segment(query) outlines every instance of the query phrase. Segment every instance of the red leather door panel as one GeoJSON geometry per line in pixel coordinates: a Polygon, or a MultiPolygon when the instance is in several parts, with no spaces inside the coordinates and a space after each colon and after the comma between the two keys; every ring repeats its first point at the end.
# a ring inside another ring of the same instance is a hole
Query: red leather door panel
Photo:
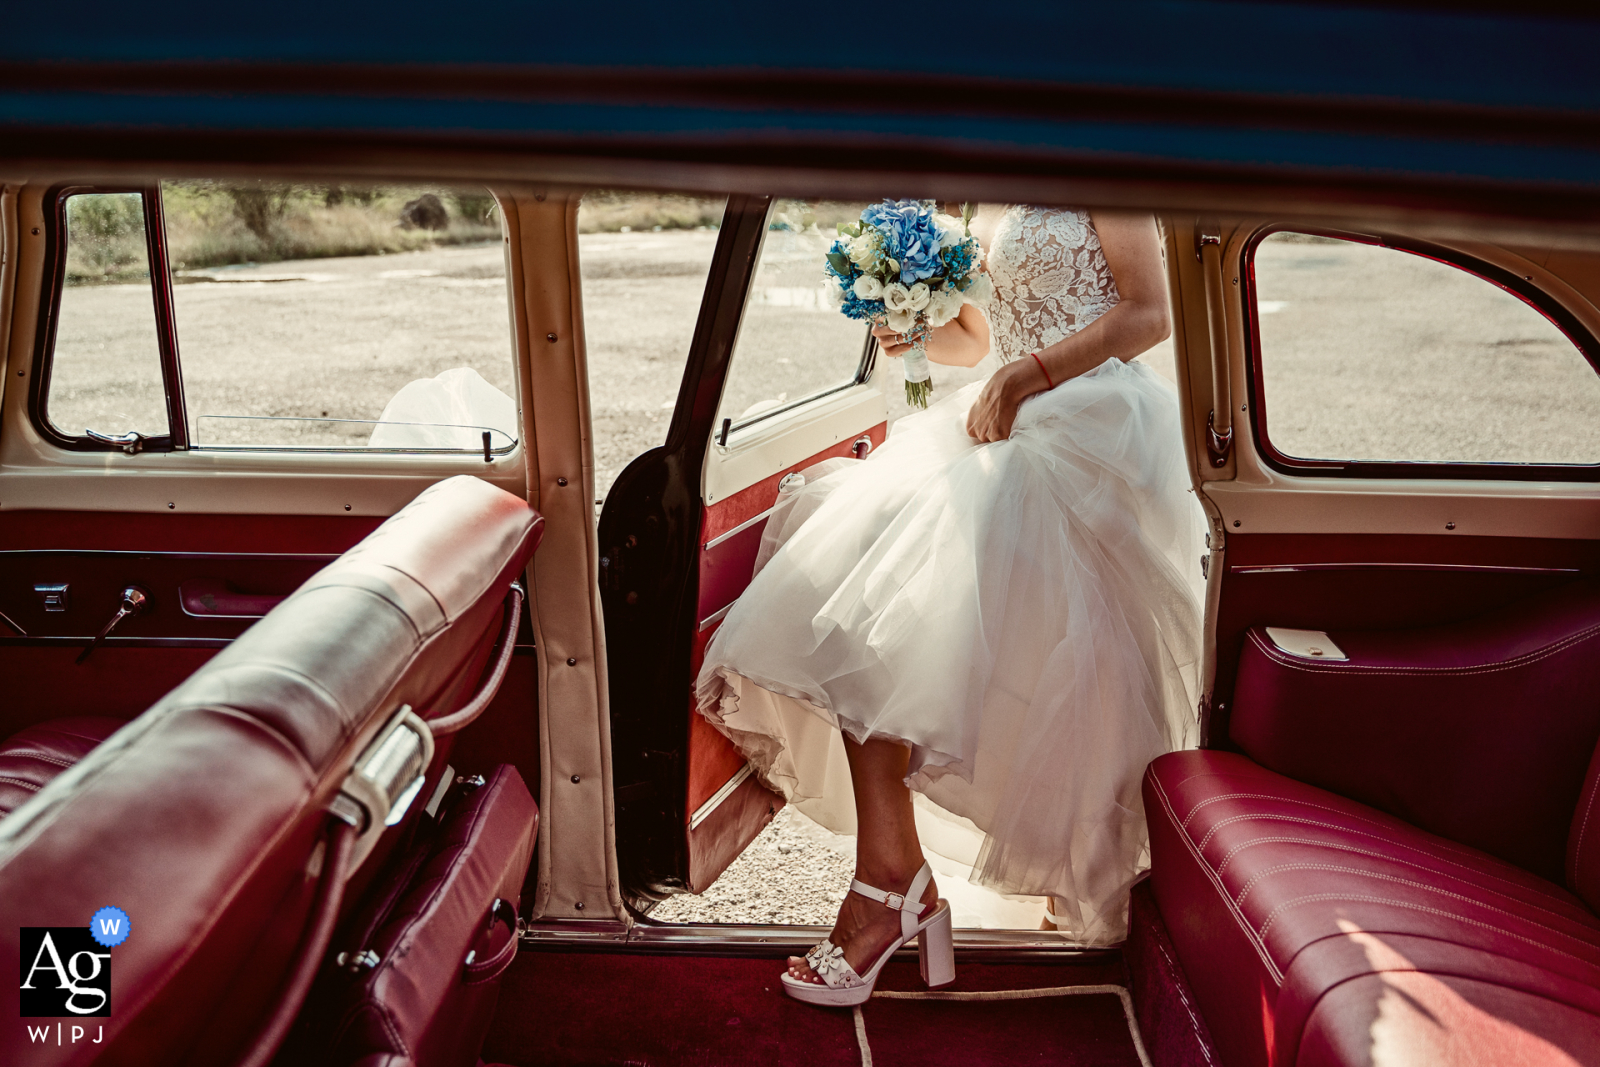
{"type": "MultiPolygon", "coordinates": [[[[702,892],[757,836],[784,802],[750,776],[733,785],[735,778],[745,773],[745,760],[723,735],[694,710],[691,694],[687,799],[690,888],[702,892]]],[[[700,537],[698,615],[700,622],[693,646],[692,667],[697,676],[707,645],[721,623],[722,616],[749,584],[765,525],[765,516],[776,500],[779,482],[786,476],[829,458],[852,456],[852,437],[705,508],[700,537]]],[[[875,447],[884,441],[888,425],[881,423],[865,431],[875,447]]]]}
{"type": "Polygon", "coordinates": [[[19,510],[0,519],[0,675],[7,679],[6,697],[0,701],[0,738],[44,720],[84,714],[132,719],[191,674],[255,620],[248,618],[207,618],[186,613],[180,604],[179,585],[201,577],[241,592],[284,596],[383,521],[373,516],[201,515],[19,510]],[[85,643],[112,617],[126,585],[137,585],[150,595],[150,609],[123,622],[85,662],[75,662],[85,643]],[[47,611],[37,585],[67,585],[64,611],[47,611]]]}

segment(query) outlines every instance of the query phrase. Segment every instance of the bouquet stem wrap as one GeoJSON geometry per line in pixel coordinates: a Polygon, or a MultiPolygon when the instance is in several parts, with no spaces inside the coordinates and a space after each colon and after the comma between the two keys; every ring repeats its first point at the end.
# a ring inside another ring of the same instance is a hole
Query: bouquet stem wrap
{"type": "Polygon", "coordinates": [[[908,404],[920,408],[926,408],[932,391],[930,366],[924,346],[919,339],[902,358],[905,383],[905,396],[908,404]]]}

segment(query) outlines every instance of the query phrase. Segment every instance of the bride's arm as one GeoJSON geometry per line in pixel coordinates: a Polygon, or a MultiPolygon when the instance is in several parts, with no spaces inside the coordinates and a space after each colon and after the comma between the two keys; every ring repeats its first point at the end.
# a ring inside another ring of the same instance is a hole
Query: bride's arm
{"type": "Polygon", "coordinates": [[[999,368],[968,413],[968,434],[983,443],[1008,438],[1020,403],[1029,396],[1095,368],[1111,357],[1128,361],[1170,336],[1171,326],[1167,291],[1155,221],[1151,215],[1092,211],[1091,216],[1120,298],[1118,303],[1083,330],[1039,353],[1039,364],[1030,358],[1017,359],[999,368]]]}
{"type": "MultiPolygon", "coordinates": [[[[931,331],[923,346],[930,362],[948,365],[968,367],[975,366],[989,352],[990,338],[988,321],[984,314],[971,304],[963,305],[958,317],[931,331]]],[[[901,335],[886,326],[876,326],[871,331],[878,340],[880,351],[891,357],[902,357],[913,347],[901,341],[901,335]]]]}

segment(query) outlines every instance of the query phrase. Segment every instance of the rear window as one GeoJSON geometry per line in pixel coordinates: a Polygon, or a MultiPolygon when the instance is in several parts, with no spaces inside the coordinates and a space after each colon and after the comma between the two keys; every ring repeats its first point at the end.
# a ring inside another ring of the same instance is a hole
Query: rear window
{"type": "Polygon", "coordinates": [[[56,209],[57,299],[36,414],[48,432],[71,447],[103,447],[108,437],[124,448],[505,453],[515,445],[519,427],[503,236],[497,202],[485,188],[171,180],[139,190],[61,189],[56,209]]]}
{"type": "Polygon", "coordinates": [[[1443,262],[1440,250],[1414,250],[1318,234],[1275,231],[1256,244],[1248,266],[1254,302],[1257,418],[1265,453],[1284,464],[1375,473],[1429,466],[1440,473],[1540,477],[1527,466],[1576,468],[1569,476],[1600,462],[1600,378],[1574,337],[1593,343],[1575,322],[1557,323],[1562,310],[1533,303],[1540,295],[1489,265],[1443,262]]]}

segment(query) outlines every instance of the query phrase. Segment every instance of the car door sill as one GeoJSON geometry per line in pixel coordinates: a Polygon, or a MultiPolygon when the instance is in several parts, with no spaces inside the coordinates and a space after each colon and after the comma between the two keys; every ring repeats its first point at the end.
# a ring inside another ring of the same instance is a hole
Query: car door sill
{"type": "MultiPolygon", "coordinates": [[[[558,919],[530,923],[522,935],[523,950],[554,951],[620,951],[632,954],[699,955],[776,958],[802,954],[829,934],[828,926],[733,924],[672,924],[645,922],[632,924],[602,920],[558,919]]],[[[1099,963],[1119,957],[1120,948],[1087,948],[1066,943],[1044,931],[1016,930],[959,929],[954,932],[956,953],[968,962],[1016,962],[1099,963]]],[[[896,958],[914,958],[917,949],[909,946],[901,949],[896,958]]]]}

